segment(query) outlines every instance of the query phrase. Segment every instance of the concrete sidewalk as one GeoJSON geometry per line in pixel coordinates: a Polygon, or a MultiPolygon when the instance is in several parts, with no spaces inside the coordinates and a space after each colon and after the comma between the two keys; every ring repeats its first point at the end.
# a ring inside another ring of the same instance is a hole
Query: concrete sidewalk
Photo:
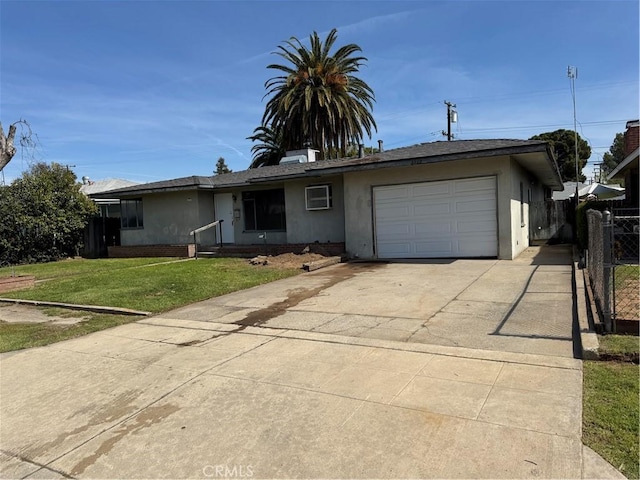
{"type": "Polygon", "coordinates": [[[216,469],[251,471],[256,478],[582,478],[581,409],[581,364],[578,360],[359,339],[323,334],[248,327],[234,334],[226,324],[192,322],[184,327],[132,324],[46,347],[2,356],[2,478],[39,478],[65,475],[96,478],[202,478],[217,476],[216,469]]]}
{"type": "Polygon", "coordinates": [[[181,327],[134,323],[51,346],[2,355],[2,422],[0,426],[2,478],[59,478],[66,476],[89,478],[238,478],[239,474],[259,478],[618,478],[616,471],[581,444],[581,361],[573,359],[353,338],[327,334],[248,327],[233,333],[237,326],[192,321],[181,327]]]}

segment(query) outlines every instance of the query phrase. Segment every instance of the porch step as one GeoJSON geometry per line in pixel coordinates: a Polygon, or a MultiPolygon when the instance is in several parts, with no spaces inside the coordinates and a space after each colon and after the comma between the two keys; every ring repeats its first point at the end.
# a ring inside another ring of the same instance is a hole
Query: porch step
{"type": "Polygon", "coordinates": [[[209,258],[216,257],[220,256],[219,253],[220,252],[210,251],[199,251],[198,250],[197,255],[199,258],[209,258]]]}

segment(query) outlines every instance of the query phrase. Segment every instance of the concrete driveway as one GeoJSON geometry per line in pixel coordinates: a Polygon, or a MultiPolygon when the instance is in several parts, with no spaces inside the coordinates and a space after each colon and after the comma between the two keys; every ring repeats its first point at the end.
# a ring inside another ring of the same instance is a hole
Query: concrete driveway
{"type": "MultiPolygon", "coordinates": [[[[2,478],[392,478],[616,478],[616,472],[581,443],[582,363],[571,356],[571,310],[565,283],[570,283],[570,268],[560,261],[538,264],[542,257],[534,254],[515,262],[457,261],[451,263],[342,265],[240,292],[99,333],[45,347],[1,355],[1,386],[0,461],[2,478]]],[[[566,260],[566,253],[551,258],[566,260]]]]}
{"type": "Polygon", "coordinates": [[[351,263],[324,269],[305,275],[202,302],[169,312],[156,318],[153,323],[179,325],[182,320],[208,321],[335,334],[355,337],[568,357],[573,357],[572,325],[573,313],[571,252],[568,246],[530,247],[515,261],[483,260],[455,260],[383,263],[351,263]]]}

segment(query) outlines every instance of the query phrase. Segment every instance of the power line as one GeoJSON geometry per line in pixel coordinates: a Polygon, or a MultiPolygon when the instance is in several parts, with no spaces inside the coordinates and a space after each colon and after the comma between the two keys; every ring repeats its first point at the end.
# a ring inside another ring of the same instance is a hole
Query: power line
{"type": "MultiPolygon", "coordinates": [[[[466,129],[466,132],[474,132],[497,131],[522,130],[544,128],[553,128],[566,127],[571,125],[564,123],[562,124],[532,125],[524,126],[498,127],[486,128],[470,129],[466,129]]],[[[628,121],[625,119],[621,119],[619,120],[610,120],[591,122],[582,122],[581,125],[605,125],[618,123],[628,121]]]]}

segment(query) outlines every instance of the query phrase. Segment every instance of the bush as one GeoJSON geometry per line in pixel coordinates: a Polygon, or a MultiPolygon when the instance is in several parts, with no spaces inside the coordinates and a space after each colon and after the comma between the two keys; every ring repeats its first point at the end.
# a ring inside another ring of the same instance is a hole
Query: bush
{"type": "Polygon", "coordinates": [[[0,187],[0,264],[13,264],[45,262],[76,255],[82,243],[85,225],[90,217],[96,213],[96,205],[81,192],[74,173],[61,165],[54,163],[50,165],[38,163],[9,185],[0,187]]]}

